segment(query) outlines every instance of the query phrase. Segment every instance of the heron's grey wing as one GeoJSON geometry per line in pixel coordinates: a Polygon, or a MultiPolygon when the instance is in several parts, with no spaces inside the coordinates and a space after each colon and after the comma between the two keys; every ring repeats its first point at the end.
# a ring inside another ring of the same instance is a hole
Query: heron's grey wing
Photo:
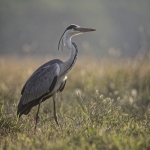
{"type": "MultiPolygon", "coordinates": [[[[31,79],[27,82],[23,90],[22,96],[21,99],[23,105],[24,105],[31,101],[36,99],[49,92],[53,92],[51,91],[49,91],[51,87],[51,90],[54,89],[55,85],[54,84],[52,88],[51,85],[52,85],[54,78],[55,80],[57,76],[58,77],[60,72],[60,68],[58,64],[56,62],[55,64],[43,67],[44,68],[40,70],[42,71],[39,71],[33,75],[31,79]]],[[[56,84],[57,80],[55,83],[56,84]]]]}
{"type": "Polygon", "coordinates": [[[37,69],[29,78],[24,85],[21,91],[21,95],[23,95],[24,90],[28,82],[33,78],[34,78],[35,74],[39,74],[43,69],[44,67],[58,63],[57,64],[63,63],[62,62],[62,61],[58,59],[53,59],[55,60],[52,60],[44,64],[37,69]]]}

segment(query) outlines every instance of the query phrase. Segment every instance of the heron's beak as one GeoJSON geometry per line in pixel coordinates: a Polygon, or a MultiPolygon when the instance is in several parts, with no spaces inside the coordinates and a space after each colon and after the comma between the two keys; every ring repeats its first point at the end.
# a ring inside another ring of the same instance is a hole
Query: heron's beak
{"type": "Polygon", "coordinates": [[[96,29],[87,28],[83,28],[77,27],[79,28],[73,28],[77,31],[82,32],[87,32],[96,31],[96,29]]]}

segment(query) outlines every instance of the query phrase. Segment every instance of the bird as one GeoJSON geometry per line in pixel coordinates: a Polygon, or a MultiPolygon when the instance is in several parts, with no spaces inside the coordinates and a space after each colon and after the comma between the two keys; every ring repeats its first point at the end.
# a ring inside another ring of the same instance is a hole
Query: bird
{"type": "Polygon", "coordinates": [[[70,51],[70,56],[66,61],[62,61],[58,59],[51,60],[39,67],[29,78],[26,82],[21,91],[21,97],[18,105],[17,112],[17,116],[19,116],[19,119],[23,114],[27,115],[34,106],[38,105],[38,106],[35,119],[35,130],[37,125],[37,124],[39,116],[38,116],[40,108],[41,103],[48,99],[52,96],[53,102],[53,111],[54,119],[57,125],[59,125],[58,122],[56,114],[56,106],[57,93],[59,93],[63,91],[65,87],[67,79],[67,76],[70,71],[73,67],[74,66],[77,59],[78,51],[77,45],[75,43],[71,41],[72,37],[86,32],[96,31],[97,30],[91,28],[87,28],[79,27],[81,26],[75,24],[71,24],[70,26],[66,28],[61,37],[58,44],[58,51],[60,46],[61,40],[62,42],[62,49],[64,44],[70,51]]]}

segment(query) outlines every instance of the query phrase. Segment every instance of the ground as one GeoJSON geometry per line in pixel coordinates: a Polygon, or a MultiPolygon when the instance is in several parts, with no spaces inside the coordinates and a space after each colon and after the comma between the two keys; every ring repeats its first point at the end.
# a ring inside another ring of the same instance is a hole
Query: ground
{"type": "Polygon", "coordinates": [[[37,107],[33,108],[28,116],[22,116],[19,120],[16,115],[18,102],[19,102],[21,90],[25,82],[37,67],[47,60],[36,57],[29,58],[7,57],[0,57],[0,140],[0,149],[4,150],[39,149],[49,150],[52,149],[61,150],[65,149],[72,150],[108,149],[113,150],[145,150],[150,149],[150,105],[149,107],[150,97],[149,91],[150,85],[150,60],[109,60],[111,59],[96,60],[91,58],[89,63],[89,59],[78,60],[76,65],[68,76],[66,87],[62,93],[58,95],[57,106],[57,113],[59,125],[58,127],[53,118],[53,106],[52,99],[49,99],[43,103],[42,103],[39,116],[40,116],[36,131],[34,130],[35,116],[37,107]]]}

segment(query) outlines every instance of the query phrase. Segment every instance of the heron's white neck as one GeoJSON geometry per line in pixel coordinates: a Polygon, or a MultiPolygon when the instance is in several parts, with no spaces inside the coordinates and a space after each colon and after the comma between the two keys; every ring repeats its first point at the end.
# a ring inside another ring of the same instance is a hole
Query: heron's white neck
{"type": "Polygon", "coordinates": [[[64,62],[61,66],[61,74],[66,74],[71,70],[75,63],[77,58],[77,54],[78,52],[77,48],[75,44],[71,42],[71,37],[69,36],[64,36],[63,40],[65,45],[66,45],[66,46],[70,51],[70,56],[67,61],[64,62]]]}

